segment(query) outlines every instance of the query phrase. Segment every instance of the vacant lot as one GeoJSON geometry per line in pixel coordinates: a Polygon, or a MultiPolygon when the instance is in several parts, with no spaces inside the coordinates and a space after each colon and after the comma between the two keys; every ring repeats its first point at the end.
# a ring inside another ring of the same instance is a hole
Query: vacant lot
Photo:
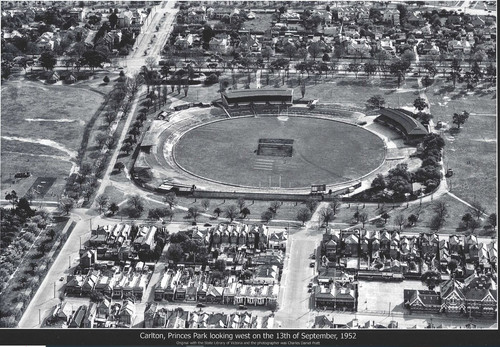
{"type": "Polygon", "coordinates": [[[358,312],[369,311],[383,313],[388,313],[388,311],[395,313],[400,313],[404,312],[404,289],[427,290],[427,288],[419,281],[413,281],[407,280],[402,282],[389,282],[367,281],[360,281],[359,287],[358,308],[358,312]],[[384,294],[374,296],[374,293],[384,294]]]}
{"type": "Polygon", "coordinates": [[[274,117],[242,118],[208,124],[192,130],[183,136],[177,144],[175,150],[176,159],[183,168],[200,176],[222,182],[245,186],[264,187],[306,187],[314,183],[332,184],[356,179],[374,169],[381,164],[384,154],[382,141],[376,136],[357,127],[333,121],[303,117],[291,117],[286,120],[280,120],[274,117]],[[260,139],[286,139],[293,140],[293,157],[264,156],[255,154],[260,139]]]}

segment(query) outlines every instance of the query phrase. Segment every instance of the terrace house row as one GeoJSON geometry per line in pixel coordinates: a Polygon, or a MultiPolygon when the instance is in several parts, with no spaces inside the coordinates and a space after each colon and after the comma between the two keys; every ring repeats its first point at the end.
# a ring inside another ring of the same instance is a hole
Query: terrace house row
{"type": "Polygon", "coordinates": [[[158,228],[154,226],[139,226],[136,235],[132,231],[132,226],[128,224],[113,224],[111,225],[99,226],[95,229],[91,231],[91,236],[89,242],[90,247],[97,249],[97,259],[118,260],[137,259],[139,252],[150,252],[154,250],[156,246],[156,235],[158,228]]]}
{"type": "Polygon", "coordinates": [[[212,284],[209,275],[204,273],[194,275],[191,279],[185,271],[178,270],[177,273],[169,268],[163,275],[159,281],[155,286],[154,293],[154,297],[156,301],[165,300],[169,301],[204,302],[217,304],[234,305],[243,305],[266,306],[276,304],[279,287],[277,284],[269,284],[245,283],[236,282],[236,277],[232,277],[224,284],[220,283],[212,284]]]}
{"type": "Polygon", "coordinates": [[[495,242],[488,244],[478,243],[476,235],[471,235],[464,237],[456,235],[444,236],[422,233],[418,237],[402,235],[397,231],[390,232],[386,230],[379,231],[357,230],[347,232],[330,228],[325,231],[321,245],[321,249],[326,261],[322,262],[328,266],[350,267],[363,273],[367,271],[384,271],[402,273],[407,277],[418,277],[422,273],[430,269],[435,269],[442,272],[445,276],[450,272],[447,268],[449,263],[453,260],[457,263],[456,275],[461,276],[469,276],[478,265],[487,272],[493,271],[497,263],[497,246],[495,242]]]}
{"type": "Polygon", "coordinates": [[[65,286],[65,292],[67,295],[90,296],[93,292],[98,293],[114,299],[131,298],[141,301],[152,275],[152,270],[147,266],[143,267],[139,262],[135,268],[129,267],[127,270],[127,265],[122,272],[119,267],[115,266],[111,269],[97,270],[93,269],[86,274],[79,274],[68,276],[68,280],[65,286]]]}
{"type": "Polygon", "coordinates": [[[70,328],[98,328],[121,327],[131,327],[136,317],[136,306],[134,302],[130,300],[126,300],[121,303],[111,303],[107,298],[97,303],[91,303],[88,305],[75,306],[78,308],[75,311],[73,306],[67,302],[57,304],[51,311],[46,320],[47,325],[63,324],[70,328]]]}
{"type": "Polygon", "coordinates": [[[160,306],[156,303],[149,303],[146,307],[144,315],[144,328],[151,328],[220,328],[272,328],[274,324],[274,317],[272,314],[267,316],[253,316],[248,312],[222,313],[209,313],[202,310],[190,312],[179,309],[168,309],[160,306]]]}

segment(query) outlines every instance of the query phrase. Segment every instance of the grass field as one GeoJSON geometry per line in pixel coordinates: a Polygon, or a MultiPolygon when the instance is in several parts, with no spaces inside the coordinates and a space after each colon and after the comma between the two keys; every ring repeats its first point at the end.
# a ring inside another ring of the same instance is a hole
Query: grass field
{"type": "Polygon", "coordinates": [[[290,117],[287,121],[282,121],[274,118],[243,118],[209,124],[192,130],[183,136],[177,144],[175,150],[176,159],[181,166],[193,173],[222,182],[257,187],[279,186],[281,176],[281,187],[306,187],[313,183],[337,183],[355,179],[376,168],[382,162],[384,154],[382,141],[376,136],[357,127],[327,120],[298,117],[290,117]],[[270,156],[258,156],[255,152],[260,138],[293,139],[293,156],[289,158],[270,156]]]}
{"type": "Polygon", "coordinates": [[[463,86],[459,85],[453,90],[448,83],[440,81],[426,92],[431,105],[431,112],[434,116],[434,122],[441,121],[448,123],[449,127],[456,127],[452,122],[454,113],[459,113],[465,110],[471,114],[467,122],[463,125],[459,133],[453,134],[448,131],[443,132],[446,141],[445,154],[445,165],[454,170],[454,176],[448,180],[454,194],[469,202],[476,200],[482,203],[487,209],[487,213],[493,213],[497,209],[496,167],[497,149],[496,88],[492,89],[490,84],[478,87],[473,93],[465,93],[463,86]]]}
{"type": "Polygon", "coordinates": [[[27,191],[38,176],[57,177],[56,181],[45,198],[50,199],[61,194],[65,183],[64,179],[69,173],[76,156],[82,140],[83,130],[87,121],[91,118],[103,100],[103,93],[87,90],[97,83],[91,81],[80,83],[76,86],[68,86],[56,85],[50,86],[35,82],[22,80],[3,83],[2,92],[2,104],[1,117],[2,121],[1,136],[2,171],[1,169],[2,195],[5,195],[5,190],[15,190],[22,195],[27,191]],[[32,177],[20,180],[13,183],[12,178],[15,173],[22,171],[31,171],[32,177]]]}
{"type": "Polygon", "coordinates": [[[66,86],[46,86],[38,83],[27,81],[8,83],[2,88],[2,136],[49,140],[56,142],[68,151],[75,151],[79,149],[82,131],[86,122],[94,113],[103,100],[102,95],[85,89],[66,86]]]}

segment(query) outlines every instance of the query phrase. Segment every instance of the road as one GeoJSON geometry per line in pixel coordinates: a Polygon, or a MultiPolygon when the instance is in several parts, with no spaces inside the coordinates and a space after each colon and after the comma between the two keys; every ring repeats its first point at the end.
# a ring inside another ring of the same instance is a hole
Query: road
{"type": "Polygon", "coordinates": [[[148,23],[144,27],[137,39],[133,48],[134,52],[127,57],[123,58],[118,58],[116,61],[118,65],[126,67],[127,74],[132,75],[140,71],[141,67],[145,65],[146,58],[151,57],[155,58],[158,63],[161,57],[161,52],[172,29],[178,10],[174,8],[175,1],[169,1],[164,1],[159,5],[155,6],[150,13],[151,18],[148,23]],[[155,29],[159,27],[158,31],[155,29]]]}
{"type": "Polygon", "coordinates": [[[310,326],[311,314],[313,307],[311,303],[311,293],[308,292],[307,284],[315,279],[316,273],[316,267],[312,268],[309,265],[311,261],[310,256],[315,250],[319,244],[322,238],[322,231],[318,229],[319,211],[328,204],[324,202],[319,204],[310,221],[305,224],[307,225],[295,232],[291,231],[289,237],[289,245],[286,252],[286,258],[281,282],[279,299],[279,309],[276,314],[275,318],[276,322],[275,327],[292,328],[304,328],[310,326]]]}

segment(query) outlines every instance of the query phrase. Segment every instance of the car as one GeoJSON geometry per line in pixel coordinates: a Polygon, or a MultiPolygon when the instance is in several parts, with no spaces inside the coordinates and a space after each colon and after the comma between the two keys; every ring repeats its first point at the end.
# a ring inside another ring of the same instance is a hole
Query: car
{"type": "Polygon", "coordinates": [[[64,276],[60,277],[59,281],[63,281],[64,280],[64,276]]]}
{"type": "Polygon", "coordinates": [[[308,293],[311,293],[312,292],[312,288],[308,288],[308,293]]]}
{"type": "Polygon", "coordinates": [[[239,305],[238,308],[240,310],[246,310],[247,308],[247,306],[243,305],[239,305]]]}
{"type": "Polygon", "coordinates": [[[196,307],[200,307],[201,308],[206,307],[206,305],[202,303],[198,303],[196,306],[196,307]]]}
{"type": "Polygon", "coordinates": [[[311,281],[310,283],[309,281],[308,288],[312,288],[313,287],[313,283],[311,281]]]}
{"type": "Polygon", "coordinates": [[[316,255],[314,253],[311,255],[311,259],[314,259],[312,260],[316,259],[316,255]]]}
{"type": "Polygon", "coordinates": [[[315,262],[311,262],[309,266],[312,268],[316,267],[315,266],[315,262]]]}

